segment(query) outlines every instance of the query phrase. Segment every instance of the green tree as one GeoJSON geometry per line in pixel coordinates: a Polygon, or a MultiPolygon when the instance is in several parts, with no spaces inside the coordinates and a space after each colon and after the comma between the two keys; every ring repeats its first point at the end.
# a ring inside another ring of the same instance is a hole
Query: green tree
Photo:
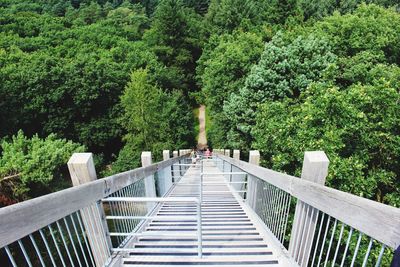
{"type": "Polygon", "coordinates": [[[189,92],[197,91],[194,74],[196,65],[195,63],[200,56],[201,48],[201,16],[195,13],[193,9],[185,7],[181,0],[164,0],[159,3],[153,16],[150,30],[146,32],[144,39],[152,48],[160,60],[168,69],[169,74],[166,83],[162,84],[163,88],[171,89],[176,88],[182,89],[185,94],[189,96],[189,92]]]}
{"type": "Polygon", "coordinates": [[[200,58],[197,70],[199,80],[201,85],[208,111],[213,119],[213,126],[208,133],[208,139],[213,146],[221,146],[227,143],[226,134],[228,129],[229,121],[222,112],[224,101],[226,101],[231,93],[237,93],[240,88],[244,86],[245,79],[253,65],[258,61],[263,49],[264,45],[263,41],[260,35],[254,33],[244,32],[237,32],[233,34],[226,34],[219,37],[213,34],[210,44],[215,42],[215,45],[210,45],[205,48],[201,58],[200,58]]]}
{"type": "Polygon", "coordinates": [[[323,83],[313,85],[304,93],[302,101],[294,104],[292,100],[269,102],[262,105],[256,119],[256,125],[252,132],[255,141],[253,147],[262,151],[267,166],[294,174],[300,175],[301,169],[301,162],[304,151],[323,150],[328,154],[331,162],[327,181],[329,186],[358,195],[396,206],[400,206],[398,184],[400,157],[400,108],[399,104],[400,96],[397,90],[384,81],[374,85],[353,85],[346,89],[342,89],[323,83]]]}
{"type": "MultiPolygon", "coordinates": [[[[317,35],[328,40],[333,49],[334,53],[340,56],[353,56],[362,51],[370,51],[375,53],[381,51],[383,52],[388,62],[400,64],[400,16],[396,11],[383,8],[373,4],[370,5],[362,4],[351,14],[342,15],[336,13],[311,27],[302,29],[303,32],[313,32],[317,35]]],[[[299,32],[293,32],[296,34],[299,32]]]]}
{"type": "Polygon", "coordinates": [[[0,192],[7,195],[8,190],[13,193],[8,197],[21,200],[32,197],[36,197],[63,188],[67,187],[70,183],[66,168],[66,164],[68,160],[74,152],[83,152],[86,148],[76,143],[62,139],[57,139],[53,133],[44,139],[40,138],[36,135],[31,138],[27,138],[20,130],[17,135],[13,136],[11,140],[5,140],[1,143],[0,166],[0,182],[2,186],[0,192]]]}
{"type": "Polygon", "coordinates": [[[121,99],[121,104],[124,110],[121,123],[128,133],[123,137],[126,143],[124,147],[120,152],[117,160],[113,165],[113,171],[120,171],[125,170],[139,166],[140,162],[140,153],[143,151],[152,151],[159,160],[163,149],[168,149],[187,146],[192,142],[193,133],[191,131],[193,124],[191,114],[191,110],[185,101],[181,93],[177,92],[166,93],[151,82],[148,70],[144,69],[135,70],[131,75],[131,79],[127,85],[121,99]]]}
{"type": "Polygon", "coordinates": [[[327,42],[314,36],[304,37],[300,36],[292,42],[288,44],[284,42],[282,34],[278,33],[270,42],[266,44],[265,49],[258,64],[254,66],[246,79],[245,86],[240,89],[238,93],[233,93],[225,104],[224,109],[226,117],[230,118],[230,126],[227,135],[232,147],[237,147],[241,149],[249,149],[251,142],[251,129],[254,124],[255,114],[259,105],[269,101],[282,99],[286,97],[296,98],[307,88],[310,83],[320,80],[324,71],[336,60],[335,55],[330,52],[330,47],[327,42]]]}
{"type": "Polygon", "coordinates": [[[268,6],[264,1],[246,0],[211,0],[209,8],[205,18],[206,18],[207,26],[209,27],[208,31],[215,34],[231,33],[238,29],[249,30],[263,23],[263,16],[266,11],[266,7],[268,6]]]}

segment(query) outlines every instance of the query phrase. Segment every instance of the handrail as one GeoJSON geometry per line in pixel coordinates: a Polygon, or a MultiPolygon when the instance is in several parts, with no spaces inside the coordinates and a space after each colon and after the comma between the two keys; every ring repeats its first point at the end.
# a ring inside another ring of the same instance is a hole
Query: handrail
{"type": "Polygon", "coordinates": [[[301,179],[300,178],[261,167],[242,161],[219,154],[216,156],[253,176],[265,181],[279,188],[300,200],[337,219],[392,248],[395,249],[400,245],[400,209],[331,188],[301,179]]]}
{"type": "Polygon", "coordinates": [[[188,155],[187,154],[156,163],[146,167],[142,167],[110,176],[88,183],[70,188],[5,207],[0,209],[0,248],[12,243],[70,214],[88,206],[117,191],[131,184],[179,161],[188,155]]]}

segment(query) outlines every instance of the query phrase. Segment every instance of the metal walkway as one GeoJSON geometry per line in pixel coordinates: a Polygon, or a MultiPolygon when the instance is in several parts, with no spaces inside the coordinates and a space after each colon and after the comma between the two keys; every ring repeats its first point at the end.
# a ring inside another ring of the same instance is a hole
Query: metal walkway
{"type": "MultiPolygon", "coordinates": [[[[138,238],[128,256],[123,259],[124,266],[211,266],[293,266],[278,246],[265,231],[265,228],[256,221],[255,217],[240,197],[235,193],[222,174],[211,175],[222,172],[213,163],[205,161],[203,167],[203,173],[208,174],[204,176],[202,190],[202,258],[198,257],[197,225],[196,216],[197,208],[196,203],[169,202],[161,204],[154,214],[155,218],[144,227],[146,232],[154,231],[160,235],[146,235],[138,238]],[[165,216],[178,216],[182,219],[170,220],[165,220],[165,216]]],[[[199,163],[198,166],[190,167],[183,177],[175,185],[166,197],[185,197],[198,198],[200,194],[200,176],[201,168],[199,163]]]]}

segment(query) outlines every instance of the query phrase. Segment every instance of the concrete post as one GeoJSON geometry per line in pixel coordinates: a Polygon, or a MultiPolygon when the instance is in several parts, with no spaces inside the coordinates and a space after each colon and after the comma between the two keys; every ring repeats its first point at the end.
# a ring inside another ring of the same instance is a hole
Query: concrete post
{"type": "MultiPolygon", "coordinates": [[[[307,266],[309,259],[318,216],[318,210],[299,200],[298,199],[296,206],[289,247],[289,252],[290,254],[300,266],[307,266]]],[[[325,183],[328,172],[329,160],[323,151],[315,151],[311,152],[305,152],[302,170],[301,178],[309,181],[323,185],[325,183]]]]}
{"type": "MultiPolygon", "coordinates": [[[[112,245],[107,224],[105,218],[104,210],[100,201],[93,204],[88,207],[81,209],[80,212],[84,226],[86,230],[89,244],[93,254],[96,266],[104,266],[111,254],[112,245]]],[[[92,153],[74,153],[67,163],[73,186],[77,186],[97,180],[96,170],[95,170],[92,153]]]]}
{"type": "Polygon", "coordinates": [[[249,163],[259,166],[260,162],[260,154],[258,150],[251,150],[249,153],[249,163]]]}
{"type": "Polygon", "coordinates": [[[233,150],[233,158],[237,160],[240,160],[240,150],[233,150]]]}
{"type": "MultiPolygon", "coordinates": [[[[180,173],[179,174],[180,167],[178,166],[173,166],[172,169],[172,177],[173,175],[172,180],[174,184],[175,182],[176,180],[177,182],[178,177],[180,173]]],[[[173,158],[177,158],[178,156],[178,151],[173,151],[173,158]]],[[[179,165],[179,162],[175,162],[178,163],[179,165]]]]}
{"type": "MultiPolygon", "coordinates": [[[[145,181],[145,193],[146,197],[157,197],[155,184],[154,175],[149,175],[151,176],[146,177],[144,181],[145,181]]],[[[152,163],[152,159],[151,152],[147,151],[143,151],[141,155],[141,160],[143,168],[144,167],[150,166],[152,163]]],[[[147,205],[148,211],[151,211],[155,205],[155,203],[149,202],[147,202],[147,205]]]]}
{"type": "MultiPolygon", "coordinates": [[[[168,192],[168,191],[172,186],[172,182],[171,167],[169,166],[164,169],[164,176],[163,174],[164,182],[164,193],[168,192]]],[[[163,150],[163,159],[164,161],[170,159],[170,151],[168,150],[163,150]]]]}
{"type": "MultiPolygon", "coordinates": [[[[254,209],[252,210],[256,210],[256,205],[257,195],[256,195],[258,191],[257,188],[257,178],[256,178],[252,176],[248,175],[248,181],[247,179],[248,184],[247,191],[246,200],[248,205],[254,209]]],[[[258,150],[251,150],[249,153],[249,163],[252,164],[259,166],[260,160],[260,154],[258,150]]]]}
{"type": "MultiPolygon", "coordinates": [[[[232,175],[232,182],[245,182],[246,178],[246,175],[244,174],[242,175],[232,175]]],[[[241,191],[245,190],[245,184],[232,184],[231,186],[237,190],[237,191],[241,191]]],[[[236,160],[240,160],[240,150],[233,150],[233,158],[236,160]]],[[[231,171],[234,172],[241,172],[241,170],[233,165],[232,167],[231,165],[231,171]]],[[[245,195],[242,193],[239,194],[243,197],[245,195]]]]}
{"type": "Polygon", "coordinates": [[[229,149],[225,149],[224,154],[226,155],[224,156],[230,157],[230,150],[229,149]]]}

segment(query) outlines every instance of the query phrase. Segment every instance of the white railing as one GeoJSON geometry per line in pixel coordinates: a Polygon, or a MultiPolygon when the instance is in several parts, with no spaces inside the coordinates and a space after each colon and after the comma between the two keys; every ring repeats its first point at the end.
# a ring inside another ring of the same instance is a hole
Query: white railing
{"type": "Polygon", "coordinates": [[[254,151],[250,152],[250,163],[231,158],[225,150],[217,150],[218,166],[223,171],[245,172],[247,175],[238,175],[235,179],[247,182],[245,193],[241,195],[246,203],[262,221],[266,229],[275,237],[277,242],[281,243],[300,266],[363,266],[389,266],[393,255],[393,250],[400,245],[400,209],[327,187],[323,185],[327,174],[329,161],[323,152],[306,152],[301,179],[296,177],[257,166],[259,162],[259,153],[254,151]]]}

